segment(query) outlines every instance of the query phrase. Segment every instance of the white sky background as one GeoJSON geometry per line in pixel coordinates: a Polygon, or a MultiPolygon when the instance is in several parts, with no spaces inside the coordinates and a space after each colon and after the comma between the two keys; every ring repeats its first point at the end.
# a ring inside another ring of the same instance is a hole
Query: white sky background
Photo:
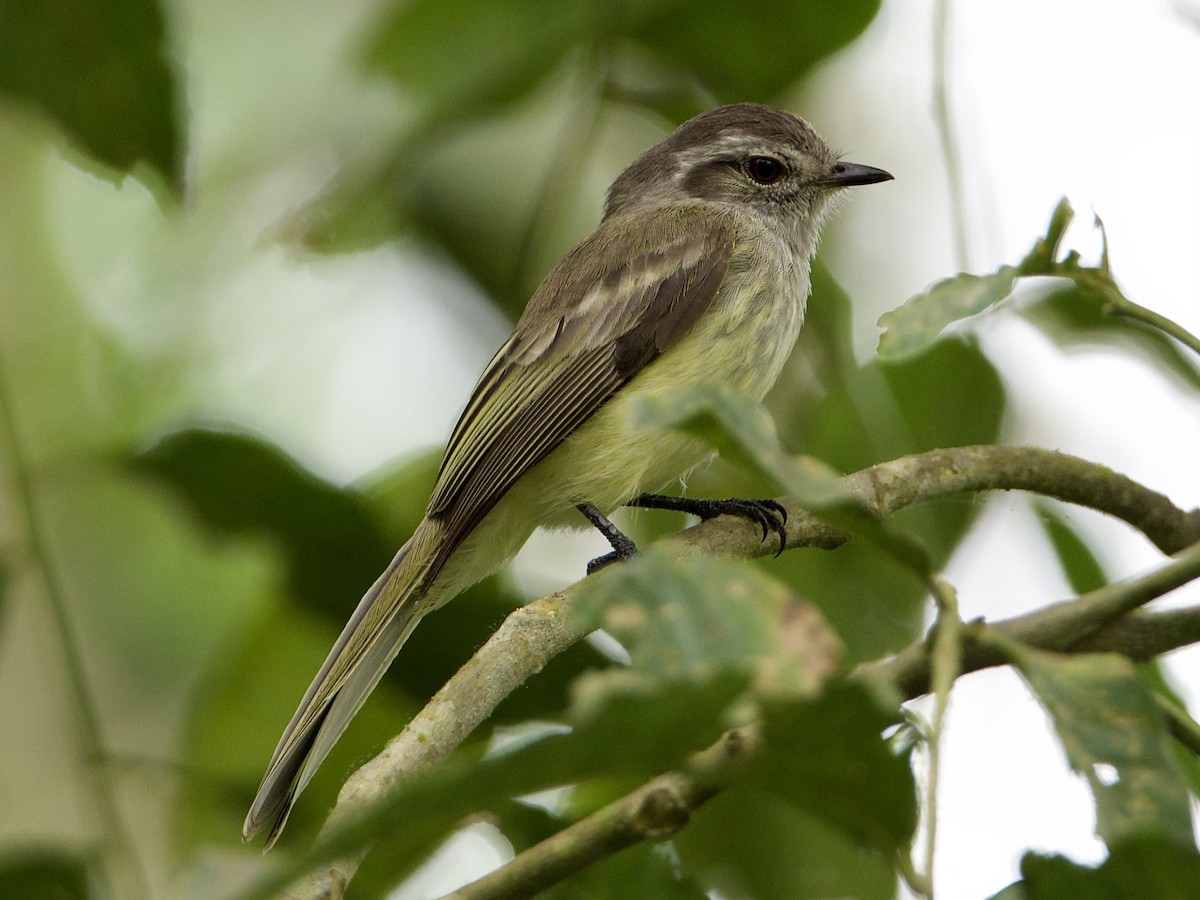
{"type": "MultiPolygon", "coordinates": [[[[1013,0],[1006,2],[957,2],[952,5],[950,53],[953,123],[963,159],[971,270],[984,272],[1020,258],[1044,229],[1058,197],[1067,193],[1078,216],[1066,242],[1094,260],[1099,245],[1089,223],[1093,209],[1107,223],[1113,272],[1130,297],[1200,333],[1200,2],[1193,0],[1013,0]]],[[[303,263],[272,249],[197,288],[218,360],[238,359],[236,371],[214,364],[203,390],[213,416],[251,424],[324,473],[348,481],[399,455],[443,442],[480,368],[505,335],[506,325],[458,279],[393,247],[303,263]],[[463,322],[476,326],[464,354],[463,322]]],[[[131,188],[111,214],[112,191],[84,175],[64,178],[60,217],[85,224],[109,214],[106,228],[73,235],[71,252],[83,283],[112,255],[108,278],[88,284],[87,297],[114,328],[135,344],[146,323],[120,298],[167,283],[187,252],[210,252],[214,260],[263,239],[278,218],[278,195],[302,196],[334,169],[353,129],[375,134],[395,111],[395,99],[372,101],[329,59],[329,28],[354,31],[372,3],[356,0],[342,21],[293,15],[281,4],[193,4],[184,9],[191,30],[189,92],[197,144],[191,167],[203,179],[231,178],[230,161],[255,165],[244,144],[254,137],[265,160],[288,142],[320,144],[295,132],[295,109],[275,111],[279,97],[302,95],[343,138],[295,158],[239,201],[247,211],[223,247],[167,252],[153,245],[139,261],[115,256],[112,238],[132,223],[160,222],[159,210],[131,188]],[[229,49],[240,30],[231,17],[279,17],[289,45],[270,49],[306,60],[286,68],[286,86],[253,48],[229,49]]],[[[896,181],[855,192],[825,240],[825,258],[855,299],[859,356],[873,353],[878,315],[955,270],[944,164],[932,118],[932,0],[890,0],[864,39],[823,69],[793,106],[850,159],[893,171],[896,181]]],[[[1009,673],[993,672],[963,678],[955,688],[942,773],[937,885],[942,898],[984,898],[1017,877],[1018,858],[1029,847],[1096,862],[1104,851],[1094,837],[1090,797],[1066,769],[1040,710],[1009,673]]],[[[1163,491],[1184,508],[1200,504],[1200,401],[1154,369],[1099,351],[1064,356],[1033,328],[1001,313],[983,328],[985,347],[1005,378],[1012,406],[1003,440],[1065,450],[1106,464],[1163,491]]],[[[1021,497],[997,496],[947,573],[959,591],[964,617],[1004,618],[1069,594],[1048,548],[1037,540],[1021,497]]],[[[517,573],[533,590],[575,579],[596,549],[594,539],[536,538],[517,573]]],[[[1073,511],[1071,520],[1103,547],[1112,578],[1132,575],[1155,565],[1159,554],[1124,527],[1073,511]]],[[[1200,652],[1179,653],[1172,668],[1185,691],[1200,682],[1200,652]]],[[[144,341],[161,341],[163,322],[154,322],[144,341]]],[[[455,857],[456,883],[471,875],[455,857]]]]}

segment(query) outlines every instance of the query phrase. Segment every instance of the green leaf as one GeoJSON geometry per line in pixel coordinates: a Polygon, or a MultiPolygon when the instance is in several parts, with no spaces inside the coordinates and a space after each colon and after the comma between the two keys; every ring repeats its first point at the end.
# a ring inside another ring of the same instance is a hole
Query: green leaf
{"type": "Polygon", "coordinates": [[[190,428],[165,436],[129,460],[135,471],[153,476],[181,494],[204,524],[218,531],[239,535],[265,536],[276,542],[287,556],[290,592],[306,605],[342,621],[397,549],[381,534],[360,494],[332,485],[309,472],[275,446],[247,434],[190,428]]]}
{"type": "MultiPolygon", "coordinates": [[[[1161,658],[1139,664],[1137,668],[1139,676],[1160,705],[1174,706],[1179,712],[1188,715],[1187,703],[1163,671],[1163,661],[1161,658]]],[[[1200,796],[1200,758],[1176,733],[1176,725],[1172,722],[1173,742],[1173,750],[1194,796],[1200,796]]],[[[1190,741],[1191,746],[1195,746],[1195,741],[1190,741]]]]}
{"type": "MultiPolygon", "coordinates": [[[[397,872],[403,872],[419,863],[430,850],[456,828],[464,816],[523,795],[594,778],[646,779],[682,765],[688,756],[719,737],[725,710],[746,690],[747,682],[743,676],[727,675],[699,682],[663,682],[651,690],[610,695],[610,703],[587,710],[587,718],[578,722],[570,732],[550,735],[532,743],[476,761],[458,752],[436,770],[409,781],[375,805],[364,818],[316,850],[325,854],[373,843],[378,833],[389,833],[396,838],[387,845],[397,872]]],[[[251,896],[273,896],[278,887],[274,881],[261,883],[251,896]]],[[[298,859],[295,874],[308,869],[314,860],[311,856],[298,859]]]]}
{"type": "Polygon", "coordinates": [[[437,244],[509,313],[518,313],[538,279],[571,245],[558,246],[555,235],[584,233],[594,220],[599,190],[577,191],[576,179],[596,166],[597,153],[609,148],[613,116],[654,112],[671,124],[711,107],[714,101],[772,100],[793,87],[797,80],[862,33],[878,12],[879,0],[818,0],[801,5],[775,0],[748,16],[742,8],[697,0],[658,0],[603,10],[581,0],[415,0],[394,3],[366,44],[366,66],[396,81],[416,108],[407,134],[382,161],[349,177],[309,210],[297,229],[312,247],[354,246],[406,228],[437,244]]]}
{"type": "Polygon", "coordinates": [[[924,351],[935,342],[946,328],[957,321],[979,314],[995,306],[1010,295],[1018,275],[1017,268],[1004,266],[994,273],[982,276],[963,273],[937,282],[925,291],[912,297],[901,306],[881,315],[878,324],[884,330],[879,340],[878,353],[880,358],[889,361],[909,359],[924,351]]]}
{"type": "Polygon", "coordinates": [[[183,156],[178,128],[177,88],[168,55],[163,12],[156,0],[56,0],[46,3],[0,0],[0,91],[33,103],[59,123],[74,142],[101,162],[124,173],[142,161],[155,168],[178,194],[182,192],[183,156]]]}
{"type": "Polygon", "coordinates": [[[1200,880],[1200,857],[1194,847],[1185,847],[1157,837],[1142,837],[1118,842],[1110,846],[1109,857],[1097,869],[1080,865],[1060,856],[1047,856],[1031,853],[1024,857],[1021,864],[1025,900],[1130,900],[1194,900],[1200,880]]]}
{"type": "Polygon", "coordinates": [[[1194,390],[1200,389],[1200,372],[1193,357],[1183,350],[1181,346],[1161,331],[1139,321],[1111,314],[1111,300],[1084,279],[1082,283],[1065,282],[1060,289],[1039,297],[1021,308],[1021,314],[1062,348],[1090,350],[1100,345],[1121,349],[1175,378],[1194,390]]]}
{"type": "MultiPolygon", "coordinates": [[[[951,324],[991,309],[1011,296],[1020,279],[1045,276],[1059,282],[1055,290],[1041,293],[1037,299],[1023,305],[1022,314],[1063,346],[1109,344],[1123,346],[1180,378],[1194,389],[1200,388],[1200,368],[1163,329],[1178,327],[1129,301],[1111,276],[1105,237],[1099,264],[1085,267],[1074,250],[1059,258],[1063,237],[1075,214],[1064,198],[1054,210],[1047,231],[1016,266],[1003,266],[989,275],[962,274],[939,282],[878,320],[884,331],[879,343],[878,356],[890,360],[909,359],[932,346],[951,324]],[[1146,320],[1157,319],[1157,327],[1146,320]]],[[[1103,226],[1097,218],[1096,224],[1103,234],[1103,226]]]]}
{"type": "Polygon", "coordinates": [[[374,37],[368,52],[368,64],[374,71],[390,76],[425,105],[429,120],[456,118],[517,99],[531,90],[575,48],[589,38],[596,23],[594,6],[581,0],[415,0],[398,6],[374,37]]]}
{"type": "Polygon", "coordinates": [[[815,460],[799,460],[785,453],[779,445],[772,422],[762,407],[722,385],[705,382],[673,390],[664,395],[641,397],[632,408],[631,425],[638,429],[674,429],[696,436],[719,451],[723,459],[752,470],[781,487],[796,491],[798,500],[820,509],[853,502],[853,498],[841,483],[839,474],[815,460]]]}
{"type": "MultiPolygon", "coordinates": [[[[918,357],[888,364],[877,359],[860,366],[852,365],[853,353],[844,347],[845,302],[826,285],[824,314],[829,354],[845,363],[825,366],[820,386],[803,391],[786,381],[771,399],[784,445],[825,460],[840,471],[852,472],[876,463],[940,447],[994,443],[998,438],[1006,404],[1004,388],[995,368],[974,343],[956,339],[939,341],[918,357]]],[[[816,602],[847,646],[848,662],[864,661],[898,649],[923,632],[927,593],[925,582],[863,542],[852,541],[834,551],[799,550],[769,563],[800,594],[816,602]]],[[[916,537],[931,556],[935,570],[944,566],[983,505],[973,496],[927,502],[892,514],[887,523],[916,537]]],[[[789,369],[809,366],[808,357],[794,357],[789,369]]]]}
{"type": "MultiPolygon", "coordinates": [[[[323,621],[303,610],[281,608],[246,631],[240,645],[230,646],[225,664],[205,686],[192,708],[187,730],[187,802],[179,804],[180,831],[190,847],[225,843],[239,831],[276,741],[332,644],[334,631],[323,621]]],[[[395,691],[393,678],[377,688],[319,771],[291,815],[285,842],[290,846],[305,846],[315,837],[349,772],[383,748],[386,741],[420,708],[419,698],[395,691]]]]}
{"type": "Polygon", "coordinates": [[[1047,274],[1054,266],[1058,260],[1061,244],[1066,231],[1074,217],[1074,212],[1068,200],[1064,196],[1059,201],[1052,213],[1045,236],[1039,238],[1020,264],[1021,274],[1047,274]]]}
{"type": "Polygon", "coordinates": [[[1073,591],[1079,595],[1099,588],[1109,582],[1099,561],[1083,539],[1054,505],[1038,499],[1033,505],[1039,521],[1052,545],[1073,591]]]}
{"type": "Polygon", "coordinates": [[[841,653],[840,644],[812,607],[801,602],[782,584],[747,562],[709,557],[673,558],[666,547],[655,547],[582,583],[574,610],[589,627],[602,627],[622,642],[631,657],[632,667],[597,673],[577,683],[577,709],[608,701],[611,692],[676,680],[704,681],[730,670],[753,675],[758,691],[769,694],[812,694],[838,665],[841,653]]]}
{"type": "Polygon", "coordinates": [[[1074,215],[1065,198],[1055,210],[1047,236],[1037,244],[1020,264],[1021,275],[1053,276],[1066,279],[1068,284],[1064,289],[1052,292],[1026,308],[1025,315],[1064,347],[1079,344],[1086,346],[1100,342],[1121,345],[1180,378],[1194,389],[1200,388],[1200,371],[1194,361],[1164,329],[1179,328],[1175,324],[1131,302],[1112,278],[1108,257],[1107,236],[1099,217],[1094,221],[1102,236],[1101,259],[1096,267],[1081,265],[1078,252],[1071,251],[1061,261],[1057,258],[1062,235],[1074,215]]]}
{"type": "Polygon", "coordinates": [[[854,898],[858,900],[895,900],[896,878],[891,858],[865,849],[842,829],[811,815],[771,793],[747,789],[732,789],[720,794],[696,812],[686,828],[673,838],[683,870],[714,891],[714,896],[752,898],[759,900],[827,900],[831,898],[854,898]]]}
{"type": "Polygon", "coordinates": [[[666,900],[705,900],[708,896],[687,874],[680,871],[677,862],[666,848],[654,845],[638,844],[606,858],[576,874],[563,883],[537,895],[542,900],[626,900],[631,897],[642,897],[666,900]]]}
{"type": "Polygon", "coordinates": [[[1005,641],[1004,650],[1050,714],[1073,769],[1085,777],[1096,799],[1098,835],[1112,846],[1117,841],[1141,835],[1159,836],[1183,846],[1192,846],[1192,826],[1186,782],[1173,753],[1162,715],[1131,662],[1114,654],[1092,654],[1074,657],[1033,650],[1005,641]]]}
{"type": "Polygon", "coordinates": [[[1024,882],[1014,882],[988,898],[988,900],[1027,900],[1024,882]]]}
{"type": "MultiPolygon", "coordinates": [[[[956,340],[943,340],[918,357],[902,362],[885,363],[875,360],[844,374],[804,418],[797,418],[786,437],[807,453],[826,460],[841,471],[855,471],[886,460],[943,447],[993,443],[998,437],[1006,403],[1005,391],[995,368],[974,344],[956,340]]],[[[968,500],[949,500],[904,510],[891,519],[919,538],[940,569],[963,536],[979,506],[968,500]]]]}
{"type": "MultiPolygon", "coordinates": [[[[754,574],[741,580],[740,564],[704,561],[698,573],[650,554],[599,574],[590,582],[624,584],[624,568],[658,582],[673,581],[662,600],[647,599],[637,615],[618,615],[614,628],[630,645],[634,666],[629,670],[592,674],[578,680],[570,714],[571,732],[552,735],[475,763],[456,753],[441,769],[407,785],[379,806],[370,824],[348,840],[352,845],[382,830],[401,828],[389,850],[398,873],[412,867],[467,814],[539,790],[601,778],[644,779],[681,765],[692,753],[709,745],[728,727],[731,708],[745,696],[753,678],[773,689],[792,687],[788,662],[801,655],[795,647],[818,628],[798,629],[788,613],[790,600],[776,586],[754,574]],[[699,596],[688,596],[688,588],[715,594],[712,578],[725,588],[732,577],[741,593],[725,597],[726,620],[714,602],[707,612],[699,596]],[[752,667],[763,647],[776,650],[772,666],[752,667]],[[637,620],[655,620],[643,629],[637,620]],[[679,630],[673,637],[667,625],[679,630]]],[[[595,594],[591,615],[603,616],[604,592],[595,594]]]]}
{"type": "Polygon", "coordinates": [[[37,849],[5,854],[0,860],[0,896],[25,900],[86,900],[90,896],[87,866],[83,859],[65,850],[49,849],[37,849]]]}
{"type": "Polygon", "coordinates": [[[420,0],[400,6],[375,35],[367,57],[372,68],[393,78],[426,103],[433,116],[453,117],[522,98],[569,56],[588,53],[604,56],[616,81],[622,80],[621,64],[631,64],[615,52],[627,42],[649,51],[655,62],[667,62],[689,80],[697,80],[724,102],[769,99],[790,87],[814,67],[860,35],[879,12],[879,0],[816,0],[802,5],[780,0],[769,0],[751,16],[741,8],[697,0],[670,0],[624,7],[614,15],[597,15],[593,5],[577,0],[545,0],[494,2],[473,0],[420,0]]]}
{"type": "Polygon", "coordinates": [[[875,17],[881,4],[876,0],[810,0],[804,4],[781,0],[765,0],[755,6],[753,14],[737,4],[687,1],[646,4],[640,11],[634,6],[630,36],[657,55],[673,63],[709,88],[722,102],[767,101],[788,89],[820,62],[856,39],[875,17]]]}
{"type": "Polygon", "coordinates": [[[895,753],[882,733],[897,723],[896,711],[883,711],[864,686],[832,682],[813,700],[772,700],[763,704],[764,749],[746,764],[736,783],[771,792],[841,829],[865,847],[888,853],[902,850],[910,844],[917,822],[916,788],[907,755],[895,753]]]}

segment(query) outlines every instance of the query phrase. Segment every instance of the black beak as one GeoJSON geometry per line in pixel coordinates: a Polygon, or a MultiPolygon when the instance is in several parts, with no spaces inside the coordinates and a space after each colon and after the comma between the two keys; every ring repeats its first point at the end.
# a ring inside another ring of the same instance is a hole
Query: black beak
{"type": "Polygon", "coordinates": [[[830,170],[826,177],[817,181],[816,186],[836,188],[876,183],[894,179],[891,174],[881,169],[863,165],[846,162],[838,162],[830,170]]]}

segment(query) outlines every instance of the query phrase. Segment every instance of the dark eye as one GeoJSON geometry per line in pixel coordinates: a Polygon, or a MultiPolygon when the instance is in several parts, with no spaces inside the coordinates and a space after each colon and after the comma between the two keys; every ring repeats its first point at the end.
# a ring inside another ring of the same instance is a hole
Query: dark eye
{"type": "Polygon", "coordinates": [[[749,158],[746,164],[746,171],[750,178],[760,184],[767,185],[777,182],[785,175],[785,169],[783,163],[774,158],[765,156],[755,156],[749,158]]]}

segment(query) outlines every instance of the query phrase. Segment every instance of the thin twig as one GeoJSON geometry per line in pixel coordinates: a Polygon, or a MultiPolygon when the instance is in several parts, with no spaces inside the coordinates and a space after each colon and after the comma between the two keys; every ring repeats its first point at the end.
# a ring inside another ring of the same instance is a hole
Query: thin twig
{"type": "Polygon", "coordinates": [[[712,779],[758,752],[763,740],[759,729],[752,725],[726,732],[716,743],[691,757],[687,772],[668,772],[524,851],[505,865],[446,896],[443,900],[503,900],[507,898],[533,896],[598,861],[637,843],[666,840],[688,824],[691,814],[719,792],[712,779]]]}
{"type": "Polygon", "coordinates": [[[1156,691],[1154,695],[1156,703],[1166,716],[1168,725],[1172,735],[1177,741],[1195,755],[1200,757],[1200,725],[1179,704],[1156,691]]]}
{"type": "Polygon", "coordinates": [[[935,579],[933,586],[938,615],[935,625],[935,637],[931,659],[935,704],[928,744],[929,769],[927,799],[927,821],[924,875],[927,898],[934,899],[934,866],[937,828],[937,802],[940,768],[941,742],[950,695],[954,683],[961,671],[961,638],[962,624],[958,610],[957,595],[951,585],[940,579],[935,579]]]}
{"type": "Polygon", "coordinates": [[[937,0],[935,7],[933,36],[934,54],[933,96],[935,119],[946,169],[947,184],[950,195],[955,247],[955,264],[960,271],[969,271],[970,261],[966,219],[966,205],[963,185],[962,166],[951,118],[948,82],[948,42],[950,27],[949,0],[937,0]]]}
{"type": "MultiPolygon", "coordinates": [[[[1105,586],[1071,600],[1057,603],[989,627],[1007,638],[1042,649],[1064,652],[1096,652],[1103,649],[1124,653],[1136,659],[1145,659],[1147,632],[1155,632],[1158,653],[1196,641],[1200,625],[1195,610],[1184,618],[1165,613],[1126,616],[1132,611],[1167,592],[1200,577],[1200,542],[1179,552],[1167,563],[1138,578],[1105,586]]],[[[862,676],[895,685],[905,699],[922,695],[930,690],[931,674],[927,649],[923,642],[916,642],[888,659],[859,666],[862,676]]],[[[1003,664],[1006,660],[993,648],[972,640],[971,626],[966,627],[963,645],[963,671],[972,671],[1003,664]]]]}
{"type": "Polygon", "coordinates": [[[66,678],[74,705],[81,748],[82,767],[90,781],[93,798],[99,818],[101,858],[107,872],[105,890],[109,896],[135,898],[148,896],[148,887],[139,865],[133,841],[122,818],[115,786],[106,771],[107,755],[103,741],[99,713],[94,704],[80,648],[68,608],[66,595],[50,552],[40,511],[31,463],[26,453],[6,372],[0,358],[0,440],[6,451],[0,455],[8,459],[11,479],[15,487],[17,512],[21,516],[28,550],[38,569],[53,622],[61,646],[66,678]]]}
{"type": "Polygon", "coordinates": [[[1194,352],[1200,355],[1200,339],[1173,320],[1130,300],[1118,292],[1115,296],[1109,294],[1107,312],[1112,315],[1117,315],[1139,321],[1168,335],[1186,346],[1194,352]]]}

